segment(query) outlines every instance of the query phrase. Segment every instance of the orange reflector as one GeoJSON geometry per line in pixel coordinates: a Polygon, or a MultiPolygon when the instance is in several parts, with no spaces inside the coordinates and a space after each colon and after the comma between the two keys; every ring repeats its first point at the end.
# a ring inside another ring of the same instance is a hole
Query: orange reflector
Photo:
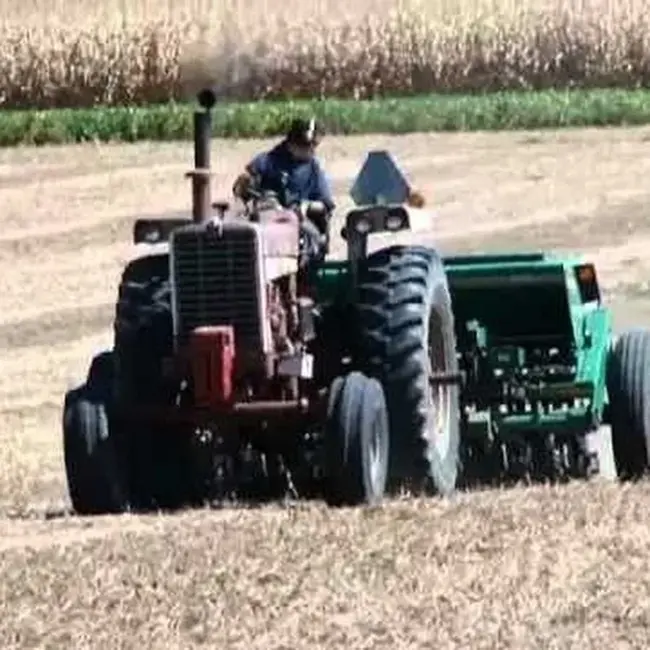
{"type": "Polygon", "coordinates": [[[418,208],[422,208],[426,205],[426,200],[422,194],[416,191],[410,191],[408,196],[406,202],[410,207],[418,208]]]}

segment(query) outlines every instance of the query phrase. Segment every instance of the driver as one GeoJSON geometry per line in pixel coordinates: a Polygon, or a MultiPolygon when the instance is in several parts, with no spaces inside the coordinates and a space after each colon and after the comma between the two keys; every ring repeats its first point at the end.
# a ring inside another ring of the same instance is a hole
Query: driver
{"type": "Polygon", "coordinates": [[[233,186],[233,195],[246,201],[249,188],[275,192],[284,208],[295,202],[307,202],[307,215],[313,226],[304,223],[303,235],[312,254],[322,259],[328,248],[330,217],[335,207],[328,180],[315,154],[324,134],[324,130],[315,118],[308,119],[298,118],[292,121],[284,139],[269,151],[259,153],[249,162],[244,171],[236,180],[233,186]]]}

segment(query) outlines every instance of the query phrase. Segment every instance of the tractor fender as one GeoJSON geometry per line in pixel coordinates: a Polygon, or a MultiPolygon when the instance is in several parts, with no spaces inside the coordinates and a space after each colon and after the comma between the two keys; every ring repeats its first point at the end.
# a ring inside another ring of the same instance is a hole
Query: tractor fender
{"type": "Polygon", "coordinates": [[[151,256],[154,255],[164,255],[169,254],[170,249],[168,240],[154,244],[142,243],[136,244],[132,247],[130,252],[126,261],[127,264],[138,258],[151,256]]]}
{"type": "Polygon", "coordinates": [[[432,224],[437,220],[437,214],[434,210],[422,208],[407,207],[410,228],[408,229],[415,233],[431,233],[432,224]]]}
{"type": "Polygon", "coordinates": [[[434,210],[421,208],[416,208],[405,205],[401,206],[407,212],[409,223],[408,228],[396,231],[384,231],[373,234],[373,238],[369,247],[373,252],[390,246],[397,245],[409,246],[413,241],[431,241],[432,235],[432,226],[437,218],[437,214],[434,210]]]}

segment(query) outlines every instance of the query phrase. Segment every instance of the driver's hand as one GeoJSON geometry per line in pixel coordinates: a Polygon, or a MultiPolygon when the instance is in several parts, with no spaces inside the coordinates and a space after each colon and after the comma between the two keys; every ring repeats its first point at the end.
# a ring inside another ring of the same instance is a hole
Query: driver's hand
{"type": "Polygon", "coordinates": [[[306,200],[301,202],[300,208],[302,215],[306,217],[309,213],[324,214],[327,210],[325,204],[321,201],[306,200]]]}
{"type": "Polygon", "coordinates": [[[247,173],[243,173],[238,176],[233,185],[232,192],[233,190],[233,195],[241,199],[245,199],[252,185],[252,180],[251,176],[247,173]]]}

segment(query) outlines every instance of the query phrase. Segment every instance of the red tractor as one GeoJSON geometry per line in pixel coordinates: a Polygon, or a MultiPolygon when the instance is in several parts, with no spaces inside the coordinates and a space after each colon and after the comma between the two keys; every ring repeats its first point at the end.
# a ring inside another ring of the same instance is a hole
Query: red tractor
{"type": "MultiPolygon", "coordinates": [[[[133,241],[150,245],[146,253],[130,262],[122,273],[115,315],[113,348],[94,357],[85,384],[66,393],[63,416],[64,452],[69,493],[75,512],[83,514],[167,508],[243,499],[324,496],[329,504],[379,503],[386,491],[389,476],[432,478],[440,492],[456,483],[457,439],[443,463],[427,444],[422,422],[431,399],[427,342],[417,332],[429,326],[429,312],[420,307],[395,314],[395,338],[406,346],[404,354],[383,359],[393,369],[387,374],[376,373],[378,349],[391,347],[373,331],[373,282],[359,286],[358,273],[366,254],[368,234],[410,229],[419,212],[407,205],[410,190],[385,151],[370,153],[356,186],[357,207],[348,213],[342,234],[348,242],[348,259],[311,266],[302,264],[301,233],[305,217],[299,208],[284,209],[274,196],[257,195],[241,211],[210,199],[210,131],[214,94],[202,91],[194,118],[195,169],[189,174],[192,180],[192,218],[137,220],[133,241]],[[413,431],[398,431],[400,420],[413,431]]],[[[424,269],[443,282],[436,296],[446,329],[454,326],[443,271],[435,251],[401,247],[401,260],[414,259],[416,275],[424,269]]],[[[438,369],[438,377],[453,392],[457,375],[453,347],[438,369]]],[[[452,412],[450,435],[457,437],[452,412]]]]}

